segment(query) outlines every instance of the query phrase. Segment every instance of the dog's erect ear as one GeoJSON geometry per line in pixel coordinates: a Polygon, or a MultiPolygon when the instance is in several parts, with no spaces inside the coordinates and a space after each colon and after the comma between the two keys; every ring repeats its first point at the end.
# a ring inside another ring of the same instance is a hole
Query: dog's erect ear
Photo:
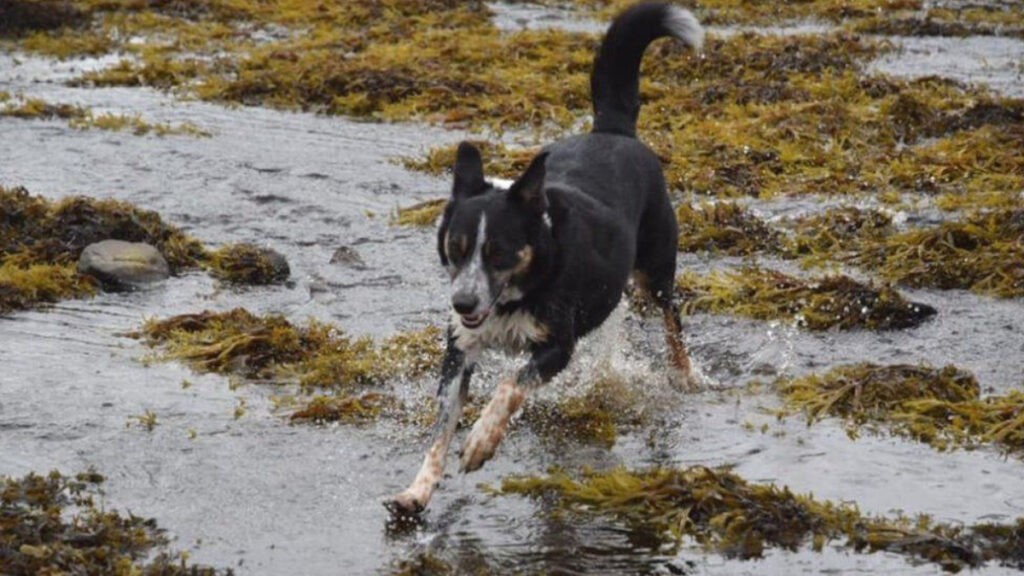
{"type": "Polygon", "coordinates": [[[548,207],[548,203],[544,188],[546,172],[545,163],[549,152],[542,152],[536,156],[523,174],[509,189],[509,198],[522,203],[530,211],[538,215],[543,214],[548,207]]]}
{"type": "Polygon", "coordinates": [[[454,180],[452,197],[456,199],[470,197],[482,193],[486,186],[484,179],[482,158],[478,149],[468,142],[463,141],[459,144],[454,167],[454,180]]]}

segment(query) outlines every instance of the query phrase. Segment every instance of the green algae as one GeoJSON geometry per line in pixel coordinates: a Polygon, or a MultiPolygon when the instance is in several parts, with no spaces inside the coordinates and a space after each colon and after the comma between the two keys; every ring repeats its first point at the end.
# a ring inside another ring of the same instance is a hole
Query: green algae
{"type": "Polygon", "coordinates": [[[120,576],[156,576],[232,574],[230,570],[223,571],[189,563],[187,553],[168,550],[170,540],[154,520],[129,514],[125,515],[96,504],[96,497],[102,495],[99,486],[105,479],[94,471],[71,477],[52,472],[47,475],[30,474],[20,478],[0,478],[0,572],[7,574],[106,574],[120,576]]]}
{"type": "Polygon", "coordinates": [[[862,427],[875,431],[885,430],[892,434],[912,438],[942,450],[993,444],[1012,452],[1024,451],[1024,391],[1014,390],[1004,395],[981,396],[980,386],[970,373],[952,366],[940,368],[906,365],[879,365],[863,363],[837,367],[824,374],[778,382],[777,388],[791,410],[806,413],[809,424],[827,416],[839,417],[846,422],[848,433],[855,436],[862,427]]]}
{"type": "Polygon", "coordinates": [[[738,270],[714,272],[704,277],[691,272],[681,274],[677,279],[677,290],[682,300],[682,311],[691,314],[699,312],[736,314],[762,320],[786,320],[811,330],[847,329],[869,329],[878,330],[912,328],[936,313],[935,309],[925,304],[910,302],[893,289],[862,284],[846,276],[837,275],[805,280],[772,270],[755,267],[746,267],[738,270]]]}
{"type": "Polygon", "coordinates": [[[680,204],[676,209],[676,217],[679,224],[678,249],[683,252],[707,251],[728,255],[748,255],[760,252],[774,252],[780,249],[779,234],[758,217],[738,204],[726,201],[713,203],[704,202],[698,205],[680,204]]]}
{"type": "Polygon", "coordinates": [[[544,477],[506,478],[498,493],[525,495],[550,501],[553,497],[561,507],[581,517],[609,516],[625,524],[629,530],[678,547],[688,540],[729,557],[746,559],[762,557],[767,546],[795,550],[808,545],[817,552],[833,540],[861,553],[885,551],[937,564],[950,573],[994,561],[1018,568],[1024,565],[1019,540],[1024,533],[1024,518],[1013,525],[980,525],[968,527],[936,523],[925,517],[875,517],[862,515],[853,504],[820,501],[773,485],[751,484],[726,468],[693,467],[681,469],[659,468],[635,471],[616,469],[605,472],[585,471],[579,480],[557,470],[544,477]]]}

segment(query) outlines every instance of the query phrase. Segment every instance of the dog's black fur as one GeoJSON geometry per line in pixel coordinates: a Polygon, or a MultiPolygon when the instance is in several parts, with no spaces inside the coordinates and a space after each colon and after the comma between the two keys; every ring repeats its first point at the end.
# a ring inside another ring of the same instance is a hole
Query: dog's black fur
{"type": "MultiPolygon", "coordinates": [[[[594,115],[594,131],[548,144],[507,192],[485,181],[480,153],[467,142],[458,148],[452,195],[442,217],[438,238],[438,254],[453,278],[453,315],[439,389],[438,438],[445,437],[444,452],[454,430],[478,353],[482,348],[517,344],[530,350],[530,359],[516,376],[514,385],[526,391],[551,379],[570,363],[576,341],[600,325],[618,304],[632,273],[663,310],[671,343],[674,336],[675,360],[688,378],[690,367],[681,343],[679,312],[673,298],[678,229],[658,157],[634,136],[639,109],[638,82],[640,60],[648,45],[658,37],[673,36],[696,48],[702,41],[702,29],[689,12],[666,4],[646,3],[628,9],[613,21],[597,56],[591,80],[594,115]],[[455,378],[461,379],[458,392],[451,391],[455,378]]],[[[418,509],[426,504],[420,493],[409,501],[395,500],[399,510],[418,509]]],[[[462,468],[477,468],[483,461],[471,458],[462,468]]]]}

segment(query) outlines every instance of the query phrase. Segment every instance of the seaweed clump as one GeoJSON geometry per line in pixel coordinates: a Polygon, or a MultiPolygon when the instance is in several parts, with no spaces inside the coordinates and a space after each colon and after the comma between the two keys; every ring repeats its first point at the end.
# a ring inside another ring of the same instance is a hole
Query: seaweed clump
{"type": "Polygon", "coordinates": [[[873,430],[886,429],[892,434],[912,438],[942,450],[957,447],[970,448],[984,444],[995,444],[1008,451],[1019,452],[1024,449],[1024,391],[1014,390],[1005,395],[981,397],[979,384],[970,373],[949,365],[940,369],[923,366],[903,365],[879,365],[865,363],[838,367],[824,374],[779,382],[777,387],[792,410],[804,411],[810,424],[827,415],[843,418],[847,423],[848,433],[854,437],[862,426],[873,430]]]}
{"type": "Polygon", "coordinates": [[[288,279],[290,272],[290,268],[286,260],[279,254],[269,249],[243,243],[226,245],[208,254],[204,264],[213,276],[231,283],[251,285],[264,285],[280,283],[288,279]]]}
{"type": "Polygon", "coordinates": [[[155,212],[141,210],[124,202],[73,197],[54,202],[30,194],[23,188],[0,188],[0,315],[64,299],[86,297],[95,293],[99,285],[92,277],[78,274],[75,264],[83,249],[91,243],[112,238],[133,242],[145,242],[156,246],[166,258],[172,270],[177,271],[197,265],[204,252],[201,245],[172,226],[166,225],[155,212]]]}
{"type": "Polygon", "coordinates": [[[855,251],[860,239],[878,239],[893,233],[892,218],[881,210],[844,206],[805,216],[792,221],[793,235],[787,238],[785,252],[789,255],[846,259],[855,251]]]}
{"type": "MultiPolygon", "coordinates": [[[[111,68],[86,74],[78,82],[99,85],[154,86],[213,101],[315,111],[382,120],[420,120],[456,127],[531,130],[540,135],[559,135],[585,127],[590,109],[588,76],[598,36],[553,30],[498,33],[483,2],[356,1],[330,4],[209,2],[101,2],[78,0],[72,4],[92,21],[92,26],[56,30],[50,42],[19,41],[20,49],[64,53],[60,41],[77,42],[87,35],[133,57],[111,68]]],[[[906,192],[929,159],[916,156],[915,147],[934,137],[936,146],[974,150],[973,169],[961,170],[942,160],[928,165],[930,177],[947,164],[938,184],[943,194],[976,195],[1005,203],[1017,198],[1021,185],[1021,172],[997,172],[990,169],[995,155],[1020,165],[1013,147],[999,144],[1020,130],[1020,102],[937,78],[904,81],[864,74],[865,64],[889,47],[864,36],[845,33],[781,36],[749,33],[710,38],[701,56],[666,42],[652,48],[661,53],[645,61],[644,109],[638,129],[665,163],[667,180],[671,188],[719,197],[906,192]],[[960,133],[976,129],[975,147],[951,146],[960,133]]],[[[764,22],[774,25],[787,18],[861,19],[877,16],[876,10],[919,10],[920,0],[826,0],[783,4],[723,1],[708,2],[701,15],[703,22],[764,22]]],[[[1020,10],[1009,9],[998,15],[971,14],[973,20],[1013,23],[1020,10]]],[[[512,167],[522,160],[523,150],[496,151],[494,162],[512,167]]],[[[435,172],[449,163],[433,152],[421,165],[435,172]]],[[[619,8],[630,2],[584,2],[577,5],[619,8]]]]}
{"type": "Polygon", "coordinates": [[[996,560],[1008,566],[1024,566],[1019,539],[1024,533],[1024,518],[1013,525],[981,525],[967,528],[931,522],[927,517],[870,517],[862,515],[854,505],[820,501],[771,485],[751,484],[728,470],[698,466],[684,469],[658,468],[634,472],[619,468],[606,472],[585,472],[579,481],[558,470],[545,477],[510,478],[503,481],[500,492],[549,499],[556,496],[561,506],[581,516],[607,515],[625,523],[632,531],[655,537],[658,542],[681,544],[687,538],[732,558],[760,558],[767,546],[795,550],[808,543],[819,552],[828,541],[838,540],[857,552],[887,551],[938,564],[950,573],[996,560]]]}
{"type": "Polygon", "coordinates": [[[173,271],[195,267],[204,254],[202,245],[176,228],[163,222],[156,212],[140,209],[125,202],[107,199],[100,200],[77,196],[53,202],[30,194],[23,188],[0,188],[0,258],[7,262],[22,264],[41,262],[65,264],[75,262],[87,245],[103,240],[112,239],[152,244],[161,251],[173,271]]]}
{"type": "Polygon", "coordinates": [[[582,394],[566,396],[552,403],[531,401],[524,409],[521,420],[543,438],[563,440],[569,438],[579,442],[610,448],[615,444],[620,428],[639,426],[646,421],[638,395],[621,376],[609,373],[597,374],[593,382],[584,383],[588,387],[582,394]]]}
{"type": "MultiPolygon", "coordinates": [[[[511,148],[501,143],[495,143],[484,140],[471,140],[471,143],[479,149],[484,160],[484,172],[487,176],[510,179],[515,179],[523,173],[540,149],[536,147],[520,148],[511,148]]],[[[403,158],[402,163],[406,168],[438,176],[448,173],[455,164],[457,144],[452,144],[439,147],[431,148],[424,159],[410,158],[403,158]]]]}
{"type": "Polygon", "coordinates": [[[978,293],[1006,298],[1024,296],[1024,209],[1015,208],[975,214],[961,221],[944,222],[935,227],[915,229],[862,243],[860,253],[852,260],[860,265],[873,270],[887,280],[912,287],[931,287],[943,289],[968,289],[978,293]]]}
{"type": "Polygon", "coordinates": [[[685,313],[705,312],[718,313],[727,312],[762,320],[779,319],[795,321],[799,325],[811,330],[838,329],[842,330],[863,328],[877,330],[910,328],[918,325],[936,313],[934,308],[925,304],[910,302],[890,287],[875,288],[842,275],[828,276],[811,280],[804,280],[769,269],[747,267],[739,270],[716,272],[704,277],[691,273],[681,274],[677,280],[677,290],[683,299],[683,309],[685,313]]]}
{"type": "Polygon", "coordinates": [[[334,326],[311,320],[304,326],[295,326],[279,315],[256,316],[244,309],[238,308],[224,313],[206,312],[176,316],[168,319],[148,321],[134,337],[143,338],[149,346],[162,346],[164,358],[182,360],[198,371],[237,375],[262,381],[297,382],[308,391],[315,389],[332,391],[332,396],[316,395],[291,416],[295,421],[363,421],[374,418],[398,406],[397,401],[388,394],[372,392],[354,395],[359,388],[384,385],[390,380],[401,377],[414,378],[436,368],[441,360],[441,331],[432,327],[419,331],[399,334],[376,345],[370,338],[350,338],[334,326]]]}
{"type": "Polygon", "coordinates": [[[228,245],[212,252],[176,227],[164,222],[156,212],[142,209],[123,201],[75,196],[55,201],[32,195],[24,187],[6,188],[0,186],[0,314],[66,299],[93,295],[99,285],[93,277],[77,273],[75,265],[83,250],[90,244],[109,239],[145,243],[154,246],[166,259],[172,275],[201,267],[215,276],[232,282],[256,284],[279,282],[288,276],[288,262],[274,252],[244,244],[228,245]]]}
{"type": "MultiPolygon", "coordinates": [[[[413,558],[402,560],[396,563],[391,571],[389,576],[452,576],[459,573],[458,569],[444,560],[427,551],[416,554],[413,558]]],[[[483,569],[472,572],[478,576],[484,576],[492,572],[489,570],[483,569]]]]}
{"type": "Polygon", "coordinates": [[[749,255],[760,251],[773,252],[779,249],[780,243],[778,234],[762,220],[748,210],[733,202],[718,202],[713,204],[703,203],[698,206],[682,204],[676,208],[676,217],[679,224],[679,234],[678,247],[680,251],[687,252],[707,251],[721,253],[727,255],[749,255]]]}
{"type": "Polygon", "coordinates": [[[439,198],[420,202],[410,206],[399,208],[396,213],[392,221],[395,225],[404,226],[426,227],[434,225],[443,212],[448,200],[444,198],[439,198]]]}
{"type": "Polygon", "coordinates": [[[1024,38],[1024,16],[1019,7],[1004,6],[970,6],[954,8],[930,8],[922,14],[874,16],[855,22],[849,27],[859,33],[905,36],[931,36],[954,37],[979,36],[1000,36],[1024,38]]]}
{"type": "Polygon", "coordinates": [[[91,109],[71,104],[53,104],[37,98],[24,98],[16,102],[7,101],[0,109],[0,117],[9,117],[23,119],[66,119],[70,127],[81,130],[93,128],[110,131],[129,131],[137,137],[152,133],[159,136],[183,134],[198,137],[210,137],[209,133],[190,123],[183,123],[176,125],[164,123],[150,123],[140,117],[106,113],[97,115],[93,113],[91,109]]]}
{"type": "Polygon", "coordinates": [[[0,316],[14,311],[28,309],[46,303],[54,303],[65,299],[86,297],[95,294],[99,283],[90,277],[79,274],[74,264],[33,264],[26,266],[21,266],[8,262],[3,262],[0,266],[0,316]]]}
{"type": "Polygon", "coordinates": [[[189,564],[185,553],[168,551],[169,539],[155,521],[130,514],[126,516],[96,506],[94,497],[101,493],[98,487],[104,478],[93,472],[67,477],[55,471],[45,476],[30,474],[22,478],[0,478],[0,574],[77,574],[162,575],[166,576],[232,574],[231,570],[219,571],[209,567],[189,564]]]}
{"type": "Polygon", "coordinates": [[[64,0],[6,0],[0,13],[0,36],[20,36],[35,32],[54,30],[62,28],[71,28],[83,25],[87,20],[87,15],[75,6],[64,0]]]}
{"type": "Polygon", "coordinates": [[[289,419],[293,422],[311,421],[316,423],[339,422],[346,424],[353,424],[376,420],[384,412],[388,410],[394,411],[398,406],[398,402],[396,398],[390,395],[372,392],[368,392],[360,395],[324,396],[316,396],[302,408],[292,413],[289,419]]]}
{"type": "MultiPolygon", "coordinates": [[[[804,0],[797,2],[780,2],[770,3],[742,0],[703,0],[695,8],[701,22],[718,25],[751,25],[774,26],[787,21],[814,19],[822,19],[833,22],[870,17],[881,11],[900,13],[922,9],[922,0],[804,0]]],[[[550,6],[563,6],[568,3],[589,11],[602,18],[607,19],[636,2],[629,0],[528,0],[532,3],[550,6]]]]}

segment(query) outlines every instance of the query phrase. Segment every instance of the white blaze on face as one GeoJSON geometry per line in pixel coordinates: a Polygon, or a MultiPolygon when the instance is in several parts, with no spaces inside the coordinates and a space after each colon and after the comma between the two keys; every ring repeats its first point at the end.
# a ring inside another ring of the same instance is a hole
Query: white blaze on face
{"type": "Polygon", "coordinates": [[[484,268],[482,248],[486,240],[486,215],[482,212],[478,225],[475,244],[472,255],[464,267],[457,273],[452,282],[452,295],[463,293],[471,293],[477,296],[479,304],[473,314],[481,313],[490,305],[491,299],[487,274],[484,268]]]}

